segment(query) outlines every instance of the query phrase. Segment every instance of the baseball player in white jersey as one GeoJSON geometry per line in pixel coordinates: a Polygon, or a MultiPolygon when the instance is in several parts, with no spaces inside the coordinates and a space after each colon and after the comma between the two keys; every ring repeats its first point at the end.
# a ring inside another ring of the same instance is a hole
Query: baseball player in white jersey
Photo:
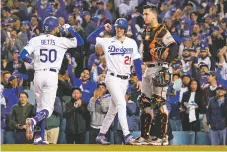
{"type": "MultiPolygon", "coordinates": [[[[58,73],[61,66],[64,55],[68,48],[74,48],[78,46],[84,44],[83,40],[80,36],[72,27],[68,26],[68,32],[70,32],[73,38],[58,37],[54,35],[59,32],[58,21],[56,17],[50,16],[45,19],[43,25],[45,34],[32,38],[20,54],[19,59],[24,59],[27,54],[33,54],[34,58],[34,68],[35,72],[34,79],[34,90],[36,98],[37,106],[37,113],[35,117],[26,119],[26,138],[29,140],[33,138],[34,131],[34,127],[38,122],[42,123],[42,127],[46,125],[41,122],[44,119],[50,117],[54,109],[54,105],[58,83],[58,73]]],[[[43,140],[42,134],[45,128],[42,128],[41,135],[36,135],[34,140],[34,144],[48,144],[48,142],[43,140]]]]}
{"type": "Polygon", "coordinates": [[[109,38],[98,38],[99,34],[104,30],[111,31],[112,27],[110,24],[106,24],[88,36],[87,40],[91,43],[102,46],[104,50],[104,54],[106,58],[107,66],[108,72],[107,70],[107,75],[105,81],[107,88],[111,95],[112,100],[109,109],[101,127],[100,132],[96,139],[96,142],[102,144],[111,144],[107,140],[105,136],[110,126],[114,119],[116,114],[118,113],[118,117],[122,128],[125,139],[125,144],[131,144],[134,140],[133,136],[131,136],[129,131],[128,126],[126,115],[126,102],[124,97],[128,86],[130,75],[130,68],[134,61],[134,64],[139,82],[138,82],[137,86],[140,90],[141,86],[142,74],[141,63],[141,59],[140,61],[141,56],[138,51],[137,43],[132,39],[124,35],[127,32],[128,24],[127,20],[123,18],[118,18],[115,23],[116,36],[109,38]]]}

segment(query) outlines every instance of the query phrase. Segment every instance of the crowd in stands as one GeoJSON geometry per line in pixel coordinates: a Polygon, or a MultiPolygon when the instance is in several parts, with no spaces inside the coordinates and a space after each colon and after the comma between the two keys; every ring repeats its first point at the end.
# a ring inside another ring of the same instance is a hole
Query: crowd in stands
{"type": "MultiPolygon", "coordinates": [[[[126,35],[136,40],[140,52],[142,49],[142,40],[144,27],[143,18],[143,6],[151,3],[157,5],[159,9],[159,22],[165,25],[174,38],[179,48],[178,57],[170,64],[169,69],[173,80],[168,84],[167,104],[171,126],[173,131],[209,132],[211,144],[227,144],[227,26],[227,0],[221,0],[108,0],[13,0],[1,0],[1,11],[1,142],[5,144],[15,144],[30,143],[34,141],[27,141],[25,134],[25,119],[34,116],[36,109],[33,86],[34,69],[31,64],[18,60],[18,55],[31,38],[42,34],[42,23],[46,17],[52,15],[58,18],[60,29],[66,24],[71,25],[85,40],[84,46],[68,50],[63,61],[59,74],[58,90],[53,113],[46,121],[46,127],[45,138],[52,144],[73,143],[81,144],[85,143],[86,132],[89,131],[89,143],[94,144],[107,111],[111,97],[104,82],[107,69],[102,47],[89,44],[86,40],[87,36],[99,27],[107,23],[113,24],[116,19],[120,17],[126,18],[130,24],[126,35]]],[[[132,67],[132,74],[125,98],[127,103],[127,118],[130,131],[140,131],[140,110],[137,103],[137,98],[140,93],[136,88],[137,79],[132,67]]],[[[109,132],[114,132],[114,144],[123,144],[123,135],[117,117],[116,117],[109,132]]],[[[100,37],[111,37],[114,33],[102,32],[100,37]]],[[[64,36],[64,33],[60,31],[59,36],[64,36]]],[[[143,73],[146,65],[142,65],[143,73]]]]}

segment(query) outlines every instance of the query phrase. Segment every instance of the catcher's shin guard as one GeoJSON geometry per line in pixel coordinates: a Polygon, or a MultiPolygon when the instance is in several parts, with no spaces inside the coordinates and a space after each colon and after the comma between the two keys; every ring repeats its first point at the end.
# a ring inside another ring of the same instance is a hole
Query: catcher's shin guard
{"type": "Polygon", "coordinates": [[[152,118],[150,114],[142,113],[141,116],[141,137],[145,138],[146,139],[149,137],[150,133],[151,124],[152,118]]]}
{"type": "Polygon", "coordinates": [[[167,134],[168,136],[168,117],[166,113],[161,113],[160,116],[161,123],[160,130],[160,137],[162,138],[166,136],[167,134]]]}

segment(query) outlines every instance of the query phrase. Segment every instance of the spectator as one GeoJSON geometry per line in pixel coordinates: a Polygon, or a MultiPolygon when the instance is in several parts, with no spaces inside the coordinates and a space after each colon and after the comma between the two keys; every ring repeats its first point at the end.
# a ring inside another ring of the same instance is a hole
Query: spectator
{"type": "Polygon", "coordinates": [[[218,86],[216,90],[216,97],[214,97],[210,98],[208,107],[207,116],[207,124],[209,125],[210,131],[209,129],[209,134],[210,140],[212,145],[226,145],[227,135],[227,129],[226,131],[227,123],[227,100],[225,96],[226,92],[223,87],[224,86],[218,86]]]}
{"type": "Polygon", "coordinates": [[[85,32],[85,37],[86,37],[92,33],[97,27],[95,23],[91,20],[91,17],[90,12],[86,11],[84,11],[83,14],[83,21],[82,26],[85,32]]]}
{"type": "Polygon", "coordinates": [[[3,71],[2,80],[1,84],[5,87],[7,86],[9,82],[8,83],[8,79],[11,77],[11,73],[9,71],[5,71],[4,73],[3,71]]]}
{"type": "Polygon", "coordinates": [[[210,99],[211,98],[216,96],[216,89],[218,85],[217,82],[217,75],[215,71],[210,71],[208,77],[208,82],[209,84],[205,86],[203,87],[205,88],[202,88],[203,93],[201,94],[202,100],[201,99],[202,104],[201,105],[203,109],[202,110],[203,117],[202,120],[202,127],[203,131],[208,132],[209,130],[207,123],[206,112],[207,114],[207,109],[209,104],[208,102],[210,99]]]}
{"type": "Polygon", "coordinates": [[[121,3],[120,4],[118,7],[118,9],[120,17],[125,17],[132,14],[133,11],[129,4],[130,2],[130,0],[125,0],[121,3]]]}
{"type": "Polygon", "coordinates": [[[12,128],[15,128],[15,143],[17,144],[21,144],[32,143],[32,141],[31,140],[27,141],[26,136],[26,127],[25,123],[27,118],[29,118],[33,116],[34,108],[34,106],[29,103],[29,97],[27,93],[25,92],[21,92],[19,95],[19,102],[12,107],[12,109],[10,117],[10,126],[11,124],[12,128]]]}
{"type": "Polygon", "coordinates": [[[31,18],[31,21],[30,19],[31,24],[30,28],[32,32],[32,37],[34,37],[40,35],[41,31],[39,24],[39,20],[37,16],[35,15],[34,14],[31,18]]]}
{"type": "Polygon", "coordinates": [[[74,142],[77,144],[84,144],[85,142],[86,124],[87,126],[86,121],[88,113],[86,109],[86,105],[84,103],[81,98],[82,97],[82,93],[81,89],[77,88],[73,88],[75,89],[72,89],[72,97],[70,101],[66,102],[66,104],[63,111],[63,117],[66,118],[66,128],[65,130],[67,143],[70,144],[74,144],[74,142]]]}
{"type": "Polygon", "coordinates": [[[96,82],[92,80],[90,80],[90,71],[88,69],[84,69],[82,73],[81,72],[81,76],[80,78],[76,78],[74,74],[72,72],[71,58],[68,58],[69,62],[68,67],[68,71],[71,83],[72,83],[73,87],[76,87],[81,88],[82,94],[82,99],[84,103],[88,104],[90,99],[92,97],[94,90],[95,92],[96,86],[96,82]]]}
{"type": "Polygon", "coordinates": [[[110,21],[108,17],[107,19],[107,15],[104,9],[99,9],[98,11],[98,15],[100,15],[100,17],[97,23],[97,27],[100,27],[106,24],[107,23],[111,23],[111,19],[110,21]]]}
{"type": "Polygon", "coordinates": [[[183,126],[183,131],[200,131],[200,130],[199,111],[201,107],[200,106],[201,98],[201,94],[200,85],[198,81],[193,79],[190,82],[188,87],[188,91],[183,94],[182,103],[181,103],[184,110],[185,110],[183,122],[182,120],[183,126]]]}
{"type": "Polygon", "coordinates": [[[97,67],[100,63],[100,55],[101,57],[104,53],[102,46],[100,46],[96,45],[95,48],[95,53],[94,53],[89,56],[88,63],[87,67],[90,68],[91,68],[94,63],[97,67]]]}
{"type": "Polygon", "coordinates": [[[11,51],[18,50],[20,51],[21,49],[22,51],[23,45],[21,41],[18,36],[17,31],[13,29],[10,33],[11,38],[6,38],[9,40],[6,40],[6,42],[3,47],[3,51],[6,52],[6,58],[7,56],[8,60],[12,60],[12,58],[13,52],[11,51]]]}
{"type": "Polygon", "coordinates": [[[108,110],[109,104],[111,99],[110,95],[107,90],[106,85],[103,83],[99,83],[96,90],[95,89],[94,94],[92,98],[91,98],[89,103],[87,107],[88,111],[89,111],[91,116],[91,120],[89,132],[89,144],[95,144],[96,142],[96,137],[97,137],[103,122],[105,116],[108,110]]]}
{"type": "Polygon", "coordinates": [[[107,68],[105,56],[103,55],[104,56],[100,56],[99,60],[100,58],[100,63],[97,67],[97,73],[98,75],[102,74],[106,74],[107,72],[107,68]]]}
{"type": "Polygon", "coordinates": [[[98,8],[97,7],[97,0],[91,0],[91,5],[90,10],[91,16],[94,16],[98,8]]]}
{"type": "Polygon", "coordinates": [[[18,57],[19,53],[19,52],[18,50],[14,50],[13,53],[13,60],[8,62],[7,67],[6,65],[6,70],[7,70],[12,73],[16,71],[17,72],[24,74],[26,74],[27,71],[25,66],[23,62],[19,61],[18,57]]]}
{"type": "MultiPolygon", "coordinates": [[[[4,142],[4,138],[5,124],[5,115],[6,103],[5,99],[3,95],[4,86],[1,84],[0,88],[0,92],[1,102],[0,100],[1,106],[1,144],[5,143],[4,142]]],[[[1,76],[1,82],[2,80],[2,74],[1,76]]]]}
{"type": "Polygon", "coordinates": [[[63,114],[62,109],[60,98],[56,97],[55,99],[54,110],[52,114],[49,118],[46,119],[45,124],[45,135],[44,140],[49,142],[51,144],[57,144],[59,134],[60,118],[61,118],[63,114]]]}
{"type": "Polygon", "coordinates": [[[180,112],[179,108],[180,108],[179,98],[180,94],[180,90],[177,89],[176,86],[179,80],[181,85],[180,75],[178,74],[173,74],[173,82],[169,84],[169,86],[167,92],[167,99],[168,105],[167,103],[167,108],[170,109],[169,112],[169,117],[172,130],[173,131],[182,131],[182,123],[180,117],[180,112]]]}
{"type": "Polygon", "coordinates": [[[29,21],[22,21],[21,30],[22,31],[18,33],[18,36],[21,41],[22,41],[23,45],[23,46],[27,45],[28,41],[32,38],[32,33],[29,29],[29,23],[30,25],[29,21]]]}
{"type": "Polygon", "coordinates": [[[13,0],[14,3],[13,8],[11,11],[13,14],[19,17],[21,21],[28,20],[28,12],[27,8],[24,3],[23,3],[18,0],[13,0]]]}

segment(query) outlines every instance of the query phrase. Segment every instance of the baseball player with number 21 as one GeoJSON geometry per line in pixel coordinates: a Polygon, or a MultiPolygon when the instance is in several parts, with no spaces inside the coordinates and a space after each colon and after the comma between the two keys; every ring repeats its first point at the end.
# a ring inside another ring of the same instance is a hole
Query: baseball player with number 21
{"type": "Polygon", "coordinates": [[[99,134],[96,139],[96,142],[102,144],[111,144],[107,140],[105,136],[117,113],[122,130],[124,135],[125,143],[130,145],[135,139],[130,133],[128,126],[126,115],[126,102],[124,97],[128,86],[130,75],[130,68],[134,62],[135,69],[138,79],[137,88],[141,89],[142,74],[141,63],[141,56],[138,51],[138,47],[135,41],[125,35],[128,28],[128,24],[127,20],[123,18],[116,19],[115,26],[116,36],[109,38],[102,38],[98,37],[101,32],[105,30],[111,32],[113,27],[109,24],[106,24],[95,31],[88,36],[87,41],[92,44],[100,45],[103,47],[108,69],[107,74],[105,81],[107,88],[111,95],[112,100],[110,104],[109,109],[101,127],[99,134]]]}
{"type": "MultiPolygon", "coordinates": [[[[84,45],[84,42],[80,35],[70,26],[66,24],[67,31],[74,37],[72,38],[59,37],[55,36],[59,31],[59,26],[58,19],[53,16],[49,16],[44,20],[43,25],[44,30],[45,34],[32,38],[19,55],[19,59],[23,59],[28,58],[28,55],[34,54],[34,68],[35,72],[34,79],[34,90],[36,98],[37,106],[37,113],[35,117],[26,119],[26,137],[29,141],[33,138],[34,132],[34,126],[39,123],[41,126],[41,133],[37,133],[34,138],[34,144],[48,144],[48,142],[44,140],[44,132],[45,128],[44,119],[50,117],[53,111],[57,88],[58,86],[58,73],[61,66],[64,55],[68,48],[74,48],[80,45],[84,45]]],[[[31,62],[31,58],[26,62],[31,62]]]]}

